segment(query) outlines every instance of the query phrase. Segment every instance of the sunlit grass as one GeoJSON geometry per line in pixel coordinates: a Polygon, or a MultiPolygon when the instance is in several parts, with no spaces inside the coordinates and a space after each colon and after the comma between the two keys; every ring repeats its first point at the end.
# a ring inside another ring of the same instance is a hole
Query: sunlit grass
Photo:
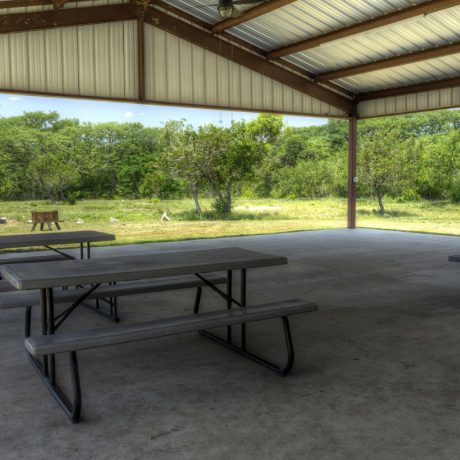
{"type": "MultiPolygon", "coordinates": [[[[310,200],[257,199],[236,199],[233,216],[227,220],[216,220],[211,218],[209,200],[202,200],[205,217],[200,219],[194,214],[192,201],[187,199],[158,201],[140,200],[90,200],[80,201],[73,205],[40,201],[6,202],[0,203],[0,215],[8,218],[8,224],[0,226],[0,234],[28,233],[31,226],[28,222],[31,210],[46,210],[59,209],[63,230],[73,230],[90,229],[110,232],[116,235],[118,244],[232,236],[262,234],[306,230],[341,228],[346,227],[346,199],[330,198],[310,200]],[[161,215],[166,211],[171,220],[168,222],[160,222],[161,215]],[[78,219],[84,220],[83,224],[76,224],[78,219]],[[117,222],[110,222],[111,217],[116,218],[117,222]]],[[[445,202],[429,202],[425,201],[401,202],[394,200],[386,200],[387,213],[383,216],[376,213],[377,204],[370,200],[358,200],[358,226],[363,227],[435,233],[453,235],[460,235],[460,204],[445,202]]]]}

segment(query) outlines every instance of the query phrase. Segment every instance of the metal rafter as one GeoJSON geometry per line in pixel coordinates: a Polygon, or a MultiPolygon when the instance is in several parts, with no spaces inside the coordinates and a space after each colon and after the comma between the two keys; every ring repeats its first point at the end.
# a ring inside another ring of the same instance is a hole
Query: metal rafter
{"type": "Polygon", "coordinates": [[[354,75],[361,74],[413,63],[432,59],[454,54],[460,53],[460,42],[429,49],[415,52],[364,64],[341,69],[318,75],[314,80],[318,82],[322,82],[339,79],[354,75]]]}
{"type": "Polygon", "coordinates": [[[145,14],[145,21],[152,25],[223,57],[272,79],[327,103],[348,113],[353,113],[354,105],[352,101],[338,94],[268,61],[267,60],[217,37],[208,32],[154,8],[149,8],[145,14]]]}
{"type": "MultiPolygon", "coordinates": [[[[188,13],[160,0],[152,0],[151,4],[159,7],[209,32],[212,33],[212,25],[188,13]]],[[[224,31],[219,34],[219,36],[259,55],[265,57],[265,51],[258,47],[225,31],[224,31]]],[[[315,75],[300,67],[290,62],[283,59],[276,59],[271,60],[280,64],[286,68],[291,70],[312,80],[314,79],[315,75]]],[[[351,98],[352,98],[356,95],[352,92],[347,90],[332,82],[326,82],[323,84],[334,90],[351,98]]]]}
{"type": "Polygon", "coordinates": [[[139,15],[139,8],[136,4],[127,3],[107,6],[107,5],[91,7],[51,10],[34,12],[0,15],[0,33],[8,33],[19,32],[69,26],[119,21],[133,19],[137,19],[139,15]]]}
{"type": "Polygon", "coordinates": [[[396,96],[416,93],[455,87],[460,87],[460,77],[455,77],[453,78],[433,81],[417,84],[393,88],[375,91],[359,94],[357,98],[359,102],[364,101],[396,96]]]}
{"type": "Polygon", "coordinates": [[[266,55],[271,59],[307,50],[335,40],[342,39],[357,34],[405,20],[419,15],[432,13],[456,6],[460,5],[460,0],[432,0],[421,4],[368,20],[364,21],[360,23],[307,39],[278,49],[273,50],[266,55]]]}
{"type": "Polygon", "coordinates": [[[272,0],[261,4],[255,7],[245,11],[238,17],[234,18],[230,18],[213,25],[211,29],[212,33],[218,33],[235,26],[256,18],[294,2],[296,0],[272,0]]]}
{"type": "Polygon", "coordinates": [[[52,0],[8,0],[4,1],[0,1],[0,9],[28,7],[33,6],[48,5],[52,3],[52,0]]]}

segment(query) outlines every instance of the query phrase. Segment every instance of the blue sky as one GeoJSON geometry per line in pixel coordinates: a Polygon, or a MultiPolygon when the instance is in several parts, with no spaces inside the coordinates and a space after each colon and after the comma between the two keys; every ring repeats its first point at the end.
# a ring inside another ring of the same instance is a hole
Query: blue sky
{"type": "MultiPolygon", "coordinates": [[[[0,93],[0,117],[19,115],[26,111],[56,111],[60,113],[62,118],[77,118],[82,121],[95,122],[115,121],[120,122],[140,122],[146,126],[161,126],[162,122],[170,120],[183,118],[196,127],[205,123],[221,124],[228,127],[232,120],[251,119],[258,115],[253,113],[224,111],[216,110],[183,108],[168,106],[134,104],[73,99],[30,96],[0,93]]],[[[296,116],[286,116],[285,121],[291,126],[304,126],[320,125],[328,122],[325,118],[302,117],[296,116]]]]}

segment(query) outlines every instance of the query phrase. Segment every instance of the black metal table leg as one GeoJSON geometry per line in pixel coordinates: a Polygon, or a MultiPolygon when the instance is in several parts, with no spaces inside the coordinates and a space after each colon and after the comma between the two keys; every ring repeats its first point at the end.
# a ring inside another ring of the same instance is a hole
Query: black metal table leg
{"type": "MultiPolygon", "coordinates": [[[[54,304],[53,292],[53,288],[48,288],[45,290],[46,300],[46,311],[48,327],[47,334],[54,334],[55,330],[54,304]]],[[[52,385],[55,385],[56,378],[55,359],[55,355],[49,355],[48,359],[49,359],[50,380],[52,385]]]]}
{"type": "MultiPolygon", "coordinates": [[[[243,308],[246,306],[246,269],[241,269],[240,276],[240,303],[243,308]]],[[[246,351],[246,324],[243,323],[241,326],[241,346],[242,350],[246,351]]]]}
{"type": "Polygon", "coordinates": [[[198,286],[196,292],[194,306],[193,310],[194,314],[197,314],[199,310],[200,303],[202,294],[202,287],[200,286],[198,286]]]}
{"type": "Polygon", "coordinates": [[[293,366],[294,360],[294,351],[291,333],[290,331],[289,322],[287,317],[281,317],[287,353],[287,358],[285,363],[283,366],[279,366],[272,363],[263,358],[256,355],[242,348],[230,343],[223,339],[205,330],[200,331],[200,334],[217,343],[257,363],[281,376],[286,376],[293,366]]]}
{"type": "Polygon", "coordinates": [[[30,362],[51,394],[58,403],[72,423],[76,423],[79,421],[81,410],[81,389],[77,357],[76,352],[70,352],[70,373],[71,395],[71,400],[68,399],[59,386],[51,382],[51,379],[44,372],[44,370],[39,360],[38,360],[28,353],[28,357],[30,362]]]}
{"type": "MultiPolygon", "coordinates": [[[[71,400],[68,399],[62,390],[57,384],[56,379],[56,368],[55,355],[48,355],[43,357],[43,362],[26,352],[29,360],[47,388],[72,422],[75,423],[79,420],[81,409],[81,392],[77,357],[75,352],[70,352],[70,358],[71,400]]],[[[54,334],[55,330],[54,303],[52,288],[41,289],[42,332],[45,335],[54,334]]],[[[30,334],[30,307],[26,315],[26,334],[30,334]]]]}
{"type": "MultiPolygon", "coordinates": [[[[41,317],[42,331],[42,335],[46,335],[48,331],[47,311],[46,306],[46,289],[41,289],[40,291],[41,301],[40,300],[41,306],[41,317]]],[[[44,355],[43,360],[43,369],[44,375],[48,376],[48,357],[44,355]]]]}
{"type": "MultiPolygon", "coordinates": [[[[228,310],[232,308],[232,286],[233,274],[232,270],[228,270],[227,273],[227,308],[228,310]]],[[[232,342],[232,328],[231,326],[227,326],[227,343],[231,344],[232,342]]]]}

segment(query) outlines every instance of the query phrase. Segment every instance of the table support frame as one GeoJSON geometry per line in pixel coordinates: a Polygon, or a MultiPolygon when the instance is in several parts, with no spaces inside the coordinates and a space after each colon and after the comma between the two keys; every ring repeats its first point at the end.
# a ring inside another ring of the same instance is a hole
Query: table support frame
{"type": "MultiPolygon", "coordinates": [[[[281,376],[285,376],[292,368],[294,361],[294,350],[288,317],[281,317],[285,342],[287,350],[287,359],[284,366],[278,366],[252,353],[247,351],[247,333],[246,324],[241,324],[240,343],[240,347],[232,343],[232,327],[227,325],[227,335],[226,339],[220,337],[208,331],[204,330],[200,331],[201,335],[259,364],[281,376]]],[[[233,287],[233,277],[232,270],[227,270],[227,291],[226,293],[210,282],[203,276],[197,273],[196,276],[202,280],[217,293],[227,301],[227,309],[232,308],[232,303],[242,308],[246,307],[247,293],[247,269],[240,269],[240,301],[237,300],[232,297],[233,287]]],[[[196,295],[194,310],[195,315],[199,312],[199,305],[201,297],[201,287],[196,295]]]]}
{"type": "MultiPolygon", "coordinates": [[[[77,356],[76,352],[71,352],[69,356],[71,399],[68,398],[58,384],[56,377],[56,368],[55,355],[44,355],[42,361],[34,357],[26,351],[29,361],[39,376],[54,398],[56,400],[72,423],[77,423],[80,417],[81,409],[81,389],[77,356]]],[[[81,301],[99,285],[97,285],[90,290],[74,303],[73,308],[65,311],[64,314],[59,315],[61,321],[57,323],[54,314],[53,288],[41,289],[42,331],[43,335],[53,334],[57,328],[81,301]]],[[[25,315],[25,334],[28,338],[31,333],[31,311],[32,307],[27,307],[25,315]]]]}
{"type": "MultiPolygon", "coordinates": [[[[77,423],[80,419],[82,399],[77,354],[74,350],[69,355],[71,398],[67,397],[57,383],[55,355],[44,355],[41,361],[27,352],[28,358],[34,368],[54,398],[58,403],[72,423],[77,423]]],[[[281,317],[285,343],[287,350],[287,358],[284,366],[278,366],[248,351],[246,339],[246,324],[241,324],[240,346],[235,345],[232,341],[232,331],[231,326],[227,326],[226,340],[206,330],[198,332],[203,336],[257,363],[281,376],[285,376],[291,370],[294,360],[294,350],[288,317],[286,316],[281,317]]],[[[82,304],[89,294],[99,287],[98,283],[92,286],[76,301],[68,309],[56,316],[54,312],[53,288],[47,288],[41,289],[41,312],[42,334],[46,335],[51,334],[58,328],[78,305],[82,304]]],[[[227,270],[227,279],[226,292],[223,291],[199,273],[194,274],[208,286],[226,300],[226,308],[230,310],[234,304],[245,309],[247,297],[247,269],[240,269],[240,300],[233,298],[233,270],[227,270]]],[[[25,315],[25,335],[29,338],[31,331],[31,307],[27,307],[25,315]]],[[[198,314],[202,293],[202,287],[198,287],[196,292],[193,313],[198,314]]]]}

